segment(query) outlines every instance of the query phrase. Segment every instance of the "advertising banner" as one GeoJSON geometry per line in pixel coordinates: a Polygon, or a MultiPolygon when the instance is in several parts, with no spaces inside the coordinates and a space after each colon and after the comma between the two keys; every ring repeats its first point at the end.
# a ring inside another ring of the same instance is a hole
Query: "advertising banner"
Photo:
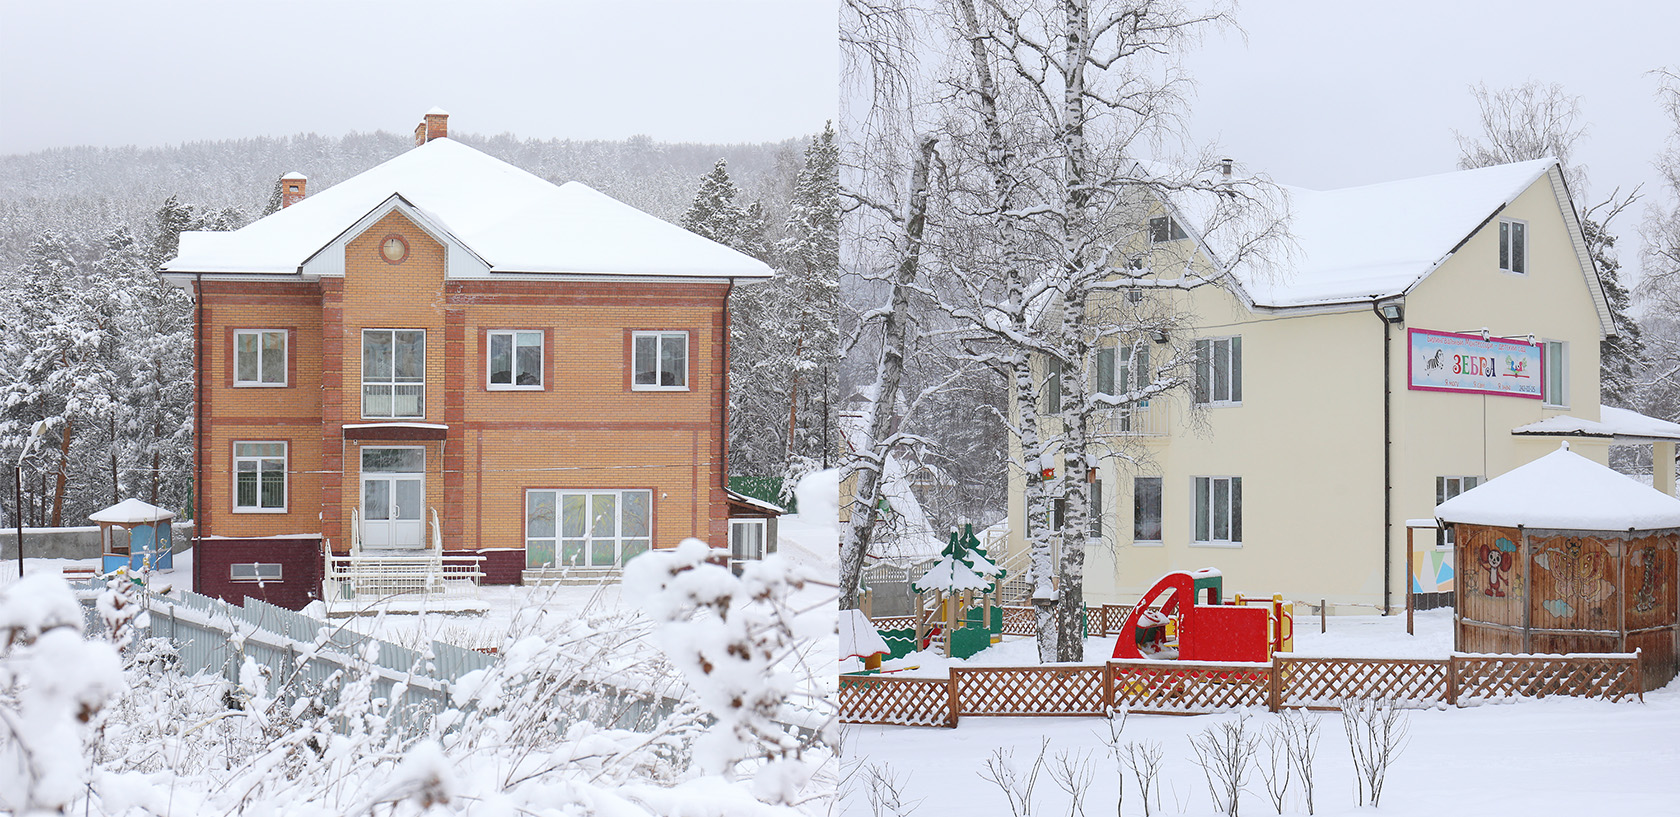
{"type": "Polygon", "coordinates": [[[1544,345],[1469,335],[1408,328],[1409,389],[1474,393],[1537,399],[1543,397],[1544,345]]]}

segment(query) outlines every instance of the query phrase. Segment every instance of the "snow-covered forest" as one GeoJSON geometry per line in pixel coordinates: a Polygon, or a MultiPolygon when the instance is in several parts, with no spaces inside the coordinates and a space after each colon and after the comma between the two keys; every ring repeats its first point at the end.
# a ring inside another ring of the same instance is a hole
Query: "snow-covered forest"
{"type": "MultiPolygon", "coordinates": [[[[382,132],[329,137],[314,134],[195,143],[158,148],[66,148],[0,158],[0,319],[7,328],[0,363],[7,375],[0,424],[0,458],[14,463],[34,430],[41,429],[23,468],[24,522],[36,526],[81,525],[89,513],[128,495],[191,513],[191,302],[154,275],[157,265],[173,255],[181,231],[236,229],[279,207],[279,176],[301,171],[315,193],[411,148],[410,137],[382,132]]],[[[729,145],[665,144],[645,138],[582,142],[457,134],[454,138],[556,183],[575,179],[671,222],[682,224],[765,260],[782,273],[771,282],[735,290],[731,419],[732,474],[796,477],[821,465],[831,443],[824,432],[832,395],[836,258],[834,140],[832,133],[776,143],[729,145]]]]}

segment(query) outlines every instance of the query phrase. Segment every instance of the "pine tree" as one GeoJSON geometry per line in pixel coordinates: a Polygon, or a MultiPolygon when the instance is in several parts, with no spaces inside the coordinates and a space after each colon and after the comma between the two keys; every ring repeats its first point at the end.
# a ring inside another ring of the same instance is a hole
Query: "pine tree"
{"type": "Polygon", "coordinates": [[[833,444],[826,431],[831,427],[840,340],[837,325],[839,257],[838,145],[830,122],[805,151],[805,161],[796,186],[777,253],[785,274],[781,286],[795,340],[792,359],[787,470],[784,484],[792,485],[805,473],[828,466],[833,444]]]}

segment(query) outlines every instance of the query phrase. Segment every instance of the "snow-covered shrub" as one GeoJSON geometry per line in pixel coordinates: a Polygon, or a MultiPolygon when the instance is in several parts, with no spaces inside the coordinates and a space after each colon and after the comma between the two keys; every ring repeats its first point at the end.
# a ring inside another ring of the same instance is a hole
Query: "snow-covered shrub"
{"type": "Polygon", "coordinates": [[[29,574],[0,591],[0,808],[22,813],[61,810],[81,794],[88,778],[90,744],[108,699],[124,687],[117,651],[110,644],[84,640],[82,609],[61,577],[50,573],[29,574]]]}
{"type": "Polygon", "coordinates": [[[774,762],[759,773],[773,776],[772,785],[759,787],[759,795],[772,802],[793,802],[810,772],[791,760],[803,746],[780,722],[786,701],[795,688],[795,678],[778,665],[795,646],[794,616],[786,600],[801,581],[776,557],[746,564],[739,579],[716,561],[727,561],[727,551],[715,551],[699,540],[688,539],[672,550],[646,552],[627,565],[624,580],[625,595],[636,598],[657,625],[651,636],[686,679],[697,703],[716,722],[693,743],[694,756],[703,771],[733,779],[741,762],[755,757],[774,762]]]}
{"type": "Polygon", "coordinates": [[[1245,785],[1251,760],[1258,747],[1259,737],[1248,727],[1249,713],[1243,710],[1233,719],[1204,729],[1196,735],[1189,738],[1197,762],[1204,772],[1210,795],[1216,808],[1230,817],[1237,817],[1239,804],[1239,796],[1245,785]]]}
{"type": "Polygon", "coordinates": [[[1348,698],[1340,702],[1342,721],[1349,744],[1354,766],[1359,805],[1363,806],[1368,792],[1372,807],[1378,806],[1387,771],[1405,747],[1409,730],[1409,716],[1395,699],[1387,698],[1364,699],[1348,698]]]}

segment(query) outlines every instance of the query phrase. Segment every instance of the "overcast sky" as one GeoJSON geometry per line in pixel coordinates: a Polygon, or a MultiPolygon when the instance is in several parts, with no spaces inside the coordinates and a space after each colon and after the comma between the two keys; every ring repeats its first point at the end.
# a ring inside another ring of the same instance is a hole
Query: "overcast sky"
{"type": "MultiPolygon", "coordinates": [[[[1561,84],[1567,93],[1579,96],[1588,132],[1577,148],[1576,162],[1587,165],[1592,202],[1619,186],[1625,191],[1644,181],[1647,194],[1663,195],[1652,162],[1673,128],[1658,108],[1653,68],[1680,66],[1680,3],[1630,0],[1490,2],[1486,0],[1407,0],[1401,3],[1370,3],[1341,0],[1251,0],[1236,11],[1248,41],[1237,35],[1211,37],[1187,62],[1199,86],[1191,127],[1197,142],[1217,141],[1227,154],[1271,174],[1277,181],[1320,190],[1453,171],[1459,153],[1452,132],[1478,133],[1477,110],[1467,86],[1482,81],[1493,89],[1533,81],[1561,84]]],[[[1629,213],[1613,225],[1621,235],[1634,239],[1640,213],[1629,213]]],[[[1636,240],[1619,244],[1625,267],[1633,260],[1636,240]]]]}
{"type": "Polygon", "coordinates": [[[836,110],[836,0],[574,0],[514,3],[489,0],[150,2],[126,0],[0,0],[0,155],[73,145],[149,145],[310,132],[331,136],[379,130],[407,133],[433,105],[451,112],[451,128],[487,135],[508,132],[527,138],[617,139],[641,133],[659,140],[728,143],[779,140],[817,132],[836,110]]]}

